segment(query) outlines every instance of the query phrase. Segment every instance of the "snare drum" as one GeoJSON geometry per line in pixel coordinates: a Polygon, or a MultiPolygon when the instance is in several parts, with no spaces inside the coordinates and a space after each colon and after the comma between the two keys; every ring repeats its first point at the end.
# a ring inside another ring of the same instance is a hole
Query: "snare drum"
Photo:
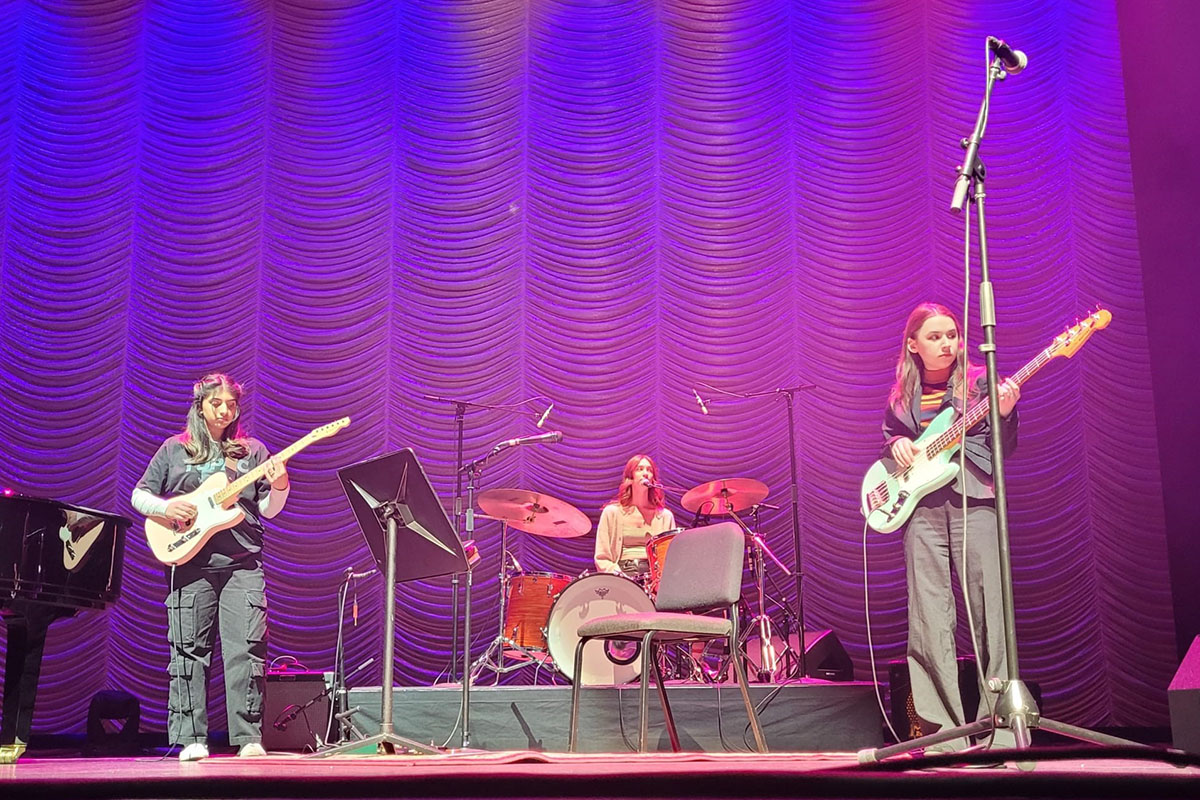
{"type": "MultiPolygon", "coordinates": [[[[654,612],[653,602],[636,582],[621,575],[604,573],[582,575],[563,590],[550,610],[548,629],[548,647],[556,667],[567,679],[573,679],[575,650],[579,640],[578,629],[583,623],[597,618],[617,614],[654,612]]],[[[627,683],[640,675],[639,643],[597,642],[585,648],[580,679],[581,685],[606,685],[627,683]]]]}
{"type": "MultiPolygon", "coordinates": [[[[555,599],[573,580],[567,575],[547,572],[520,573],[509,578],[504,634],[513,644],[530,651],[543,652],[547,649],[546,631],[548,618],[555,599]]],[[[513,651],[519,657],[520,651],[513,651]]]]}
{"type": "Polygon", "coordinates": [[[668,549],[671,542],[677,534],[681,533],[686,529],[676,528],[654,535],[647,543],[646,547],[650,569],[647,585],[647,590],[652,597],[656,596],[659,581],[662,575],[668,549]]]}

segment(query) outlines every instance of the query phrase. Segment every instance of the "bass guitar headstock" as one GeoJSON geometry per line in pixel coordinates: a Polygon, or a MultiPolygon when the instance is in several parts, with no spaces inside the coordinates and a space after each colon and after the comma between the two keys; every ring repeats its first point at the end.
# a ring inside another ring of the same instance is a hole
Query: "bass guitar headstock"
{"type": "Polygon", "coordinates": [[[1061,356],[1069,358],[1077,352],[1095,331],[1103,329],[1108,326],[1112,319],[1112,314],[1108,309],[1098,308],[1087,317],[1078,321],[1056,337],[1047,349],[1047,353],[1050,358],[1061,356]]]}

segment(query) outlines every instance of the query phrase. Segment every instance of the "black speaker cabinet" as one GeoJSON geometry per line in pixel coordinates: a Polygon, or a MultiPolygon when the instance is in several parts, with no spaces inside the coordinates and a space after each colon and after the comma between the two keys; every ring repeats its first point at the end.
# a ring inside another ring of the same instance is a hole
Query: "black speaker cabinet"
{"type": "Polygon", "coordinates": [[[328,686],[324,672],[293,671],[268,672],[262,730],[264,748],[269,751],[296,751],[315,750],[325,739],[330,711],[330,699],[328,695],[322,696],[328,686]]]}
{"type": "MultiPolygon", "coordinates": [[[[850,681],[854,679],[853,663],[835,633],[830,629],[805,630],[805,664],[806,676],[833,681],[850,681]]],[[[746,643],[747,669],[752,681],[760,660],[759,637],[751,637],[746,643]]],[[[782,637],[773,634],[772,639],[777,654],[784,652],[782,637]]],[[[798,636],[794,633],[788,637],[792,648],[798,652],[798,636]]]]}
{"type": "Polygon", "coordinates": [[[1168,688],[1168,700],[1173,746],[1178,749],[1194,754],[1200,754],[1200,635],[1192,642],[1168,688]]]}

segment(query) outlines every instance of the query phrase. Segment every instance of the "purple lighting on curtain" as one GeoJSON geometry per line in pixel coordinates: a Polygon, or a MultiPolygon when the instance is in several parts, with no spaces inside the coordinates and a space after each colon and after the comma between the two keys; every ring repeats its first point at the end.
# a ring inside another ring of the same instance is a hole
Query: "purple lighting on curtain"
{"type": "MultiPolygon", "coordinates": [[[[877,453],[881,413],[904,317],[923,298],[962,305],[961,219],[945,209],[982,90],[986,35],[999,35],[1030,54],[1030,67],[997,87],[983,156],[989,168],[989,235],[999,302],[1001,369],[1014,370],[1098,299],[1113,310],[1114,323],[1074,359],[1050,366],[1024,391],[1021,442],[1009,465],[1014,567],[1023,677],[1043,685],[1046,715],[1083,725],[1163,725],[1174,643],[1146,341],[1115,12],[1111,0],[999,0],[970,9],[950,2],[559,0],[276,2],[49,2],[0,4],[0,211],[0,478],[18,490],[130,514],[128,494],[161,438],[181,428],[192,381],[210,370],[228,371],[247,385],[246,423],[274,451],[342,415],[352,426],[304,451],[290,466],[295,486],[286,511],[269,526],[267,563],[272,655],[290,654],[314,669],[331,669],[340,577],[369,560],[335,476],[337,467],[412,445],[448,505],[454,488],[454,408],[421,397],[430,394],[498,404],[549,396],[562,445],[514,450],[488,467],[482,486],[539,489],[597,516],[631,453],[652,452],[669,487],[734,476],[761,479],[784,506],[789,481],[784,406],[771,399],[698,411],[690,387],[702,382],[745,392],[814,382],[797,407],[807,624],[834,629],[867,675],[858,481],[877,453]]],[[[120,604],[55,625],[48,645],[36,730],[82,731],[82,701],[109,685],[140,696],[147,729],[164,728],[167,655],[162,571],[133,530],[120,604]]],[[[431,684],[449,663],[449,581],[404,584],[397,609],[397,680],[431,684]]],[[[874,536],[868,544],[872,621],[881,662],[905,652],[904,570],[899,536],[874,536]]],[[[590,567],[592,540],[511,536],[523,566],[575,575],[590,567]]],[[[497,626],[498,527],[481,524],[473,604],[480,648],[497,626]]],[[[535,433],[534,417],[472,410],[465,426],[468,459],[501,440],[535,433]]],[[[359,624],[348,631],[348,666],[378,655],[381,610],[375,590],[362,591],[359,624]]],[[[785,564],[796,560],[787,513],[764,517],[764,536],[785,564]]],[[[213,727],[222,728],[223,698],[214,675],[213,727]]],[[[378,663],[357,678],[378,683],[378,663]]]]}

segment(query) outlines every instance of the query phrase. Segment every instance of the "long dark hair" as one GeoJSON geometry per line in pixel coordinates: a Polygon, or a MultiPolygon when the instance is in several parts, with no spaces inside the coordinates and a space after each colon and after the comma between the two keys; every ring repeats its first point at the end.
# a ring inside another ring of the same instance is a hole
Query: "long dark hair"
{"type": "Polygon", "coordinates": [[[925,321],[936,316],[944,316],[952,319],[959,334],[959,350],[947,384],[947,391],[954,394],[959,392],[963,374],[967,376],[969,395],[974,393],[974,382],[980,371],[971,364],[963,344],[961,325],[956,315],[945,306],[932,302],[923,302],[916,306],[909,316],[905,326],[895,373],[895,380],[889,395],[889,403],[895,411],[901,412],[909,407],[913,399],[921,390],[921,379],[924,368],[919,356],[909,350],[908,344],[917,334],[925,321]]]}
{"type": "MultiPolygon", "coordinates": [[[[630,507],[633,503],[633,476],[638,464],[644,459],[650,462],[654,481],[659,483],[659,474],[656,462],[651,456],[639,453],[630,458],[623,469],[621,483],[614,501],[623,507],[630,507]]],[[[665,507],[665,496],[662,489],[652,486],[648,491],[648,499],[654,507],[660,509],[665,507]]]]}
{"type": "Polygon", "coordinates": [[[203,377],[194,384],[192,401],[187,416],[186,428],[182,436],[182,443],[188,455],[187,463],[194,464],[207,463],[219,454],[236,459],[244,458],[250,452],[240,423],[242,386],[229,376],[222,373],[212,373],[203,377]],[[239,401],[237,415],[223,433],[220,441],[215,441],[210,434],[202,412],[203,403],[222,388],[227,389],[234,399],[239,401]]]}

